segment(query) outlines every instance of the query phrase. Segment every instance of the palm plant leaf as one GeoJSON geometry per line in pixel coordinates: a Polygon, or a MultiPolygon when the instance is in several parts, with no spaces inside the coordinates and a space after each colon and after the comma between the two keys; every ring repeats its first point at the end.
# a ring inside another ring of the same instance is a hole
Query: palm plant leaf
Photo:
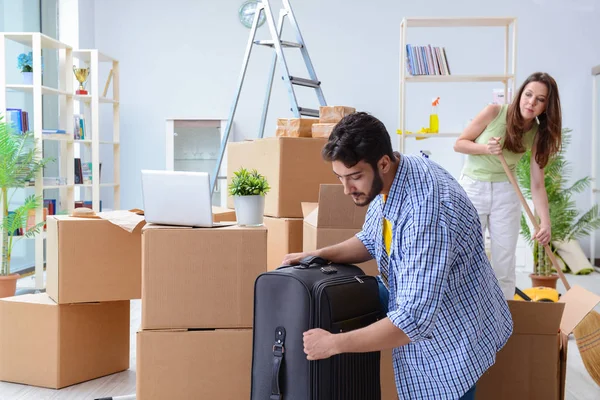
{"type": "MultiPolygon", "coordinates": [[[[550,159],[544,170],[544,179],[548,200],[551,225],[551,242],[559,242],[578,239],[586,236],[600,227],[600,218],[598,204],[583,213],[579,210],[573,198],[574,194],[583,192],[590,184],[590,177],[582,177],[569,185],[569,176],[571,172],[571,167],[565,156],[567,147],[571,140],[570,129],[566,128],[563,131],[561,151],[550,159]]],[[[531,151],[527,151],[516,167],[517,180],[522,189],[524,197],[531,200],[531,177],[530,173],[531,161],[531,151]]],[[[550,269],[550,265],[540,265],[549,263],[540,251],[540,247],[532,242],[530,229],[525,220],[525,215],[521,217],[521,233],[526,240],[533,248],[536,271],[546,273],[550,269]]]]}

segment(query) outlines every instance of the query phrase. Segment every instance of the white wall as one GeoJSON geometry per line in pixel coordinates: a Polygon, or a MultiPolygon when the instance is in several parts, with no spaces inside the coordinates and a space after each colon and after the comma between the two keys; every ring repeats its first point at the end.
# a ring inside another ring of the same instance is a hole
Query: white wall
{"type": "MultiPolygon", "coordinates": [[[[430,16],[518,16],[517,85],[531,73],[540,70],[553,74],[559,85],[563,109],[564,125],[573,129],[574,139],[569,151],[575,178],[589,174],[591,67],[600,63],[599,25],[600,7],[595,0],[507,0],[503,2],[469,0],[453,1],[433,0],[425,2],[382,0],[368,2],[353,0],[303,0],[292,3],[328,103],[350,105],[373,114],[385,122],[396,146],[398,122],[399,24],[403,17],[430,16]]],[[[97,48],[120,60],[121,78],[122,208],[141,207],[140,169],[164,168],[164,118],[177,116],[226,117],[233,98],[249,32],[237,19],[237,10],[243,1],[149,0],[104,0],[95,2],[94,41],[97,48]]],[[[409,43],[445,46],[453,73],[498,73],[503,71],[503,34],[501,29],[463,29],[450,30],[409,30],[409,43]]],[[[501,86],[494,84],[471,84],[417,85],[409,85],[407,95],[408,129],[413,131],[427,125],[431,97],[441,96],[440,121],[444,131],[457,131],[491,100],[492,89],[501,86]]],[[[256,137],[271,53],[271,49],[254,47],[245,86],[235,119],[237,139],[256,137]]],[[[408,153],[427,148],[454,173],[460,170],[462,156],[452,153],[452,139],[409,142],[408,153]]],[[[274,118],[290,115],[287,96],[277,71],[265,136],[274,135],[274,118]]],[[[292,74],[307,76],[297,50],[288,50],[292,74]]],[[[318,105],[312,92],[305,88],[300,106],[313,107],[318,105]]],[[[581,195],[581,208],[589,205],[589,193],[581,195]]],[[[264,25],[258,32],[262,39],[268,32],[264,25]]],[[[272,6],[278,10],[280,1],[271,1],[272,6]]]]}

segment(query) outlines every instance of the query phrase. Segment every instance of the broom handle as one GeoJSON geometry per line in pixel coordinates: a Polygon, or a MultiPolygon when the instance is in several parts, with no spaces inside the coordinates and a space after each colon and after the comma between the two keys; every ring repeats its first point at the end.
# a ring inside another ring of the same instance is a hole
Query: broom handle
{"type": "MultiPolygon", "coordinates": [[[[501,154],[498,156],[506,173],[522,204],[531,222],[536,230],[540,229],[539,225],[537,221],[523,196],[521,191],[503,155],[501,154]]],[[[566,290],[570,290],[570,286],[567,281],[565,276],[557,261],[555,256],[547,243],[544,246],[546,253],[552,262],[566,290]]]]}

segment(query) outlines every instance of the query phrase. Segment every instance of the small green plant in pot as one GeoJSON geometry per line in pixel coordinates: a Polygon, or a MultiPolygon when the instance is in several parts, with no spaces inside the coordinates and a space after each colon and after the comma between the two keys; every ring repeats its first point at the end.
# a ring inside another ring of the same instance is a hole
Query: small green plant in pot
{"type": "Polygon", "coordinates": [[[35,140],[32,132],[26,132],[22,134],[13,133],[12,127],[0,116],[0,199],[2,206],[2,221],[0,225],[2,240],[2,258],[0,270],[0,297],[6,297],[15,295],[16,282],[20,275],[10,273],[10,264],[13,247],[16,241],[25,238],[32,238],[43,230],[44,222],[27,227],[27,220],[30,212],[40,207],[41,196],[29,195],[19,207],[9,211],[9,206],[16,189],[27,187],[41,169],[53,159],[39,157],[35,144],[35,140]],[[15,237],[15,235],[22,228],[23,235],[15,237]]]}
{"type": "Polygon", "coordinates": [[[243,167],[235,172],[231,182],[228,187],[230,195],[234,197],[234,202],[237,221],[238,225],[249,226],[257,226],[263,224],[263,219],[265,200],[265,196],[270,189],[270,187],[265,177],[259,173],[254,169],[250,171],[243,167]]]}

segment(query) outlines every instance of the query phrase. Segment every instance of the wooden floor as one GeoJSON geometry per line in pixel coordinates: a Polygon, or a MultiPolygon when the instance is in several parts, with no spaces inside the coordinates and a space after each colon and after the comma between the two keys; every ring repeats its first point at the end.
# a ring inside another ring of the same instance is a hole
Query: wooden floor
{"type": "MultiPolygon", "coordinates": [[[[0,382],[0,400],[91,400],[102,397],[129,395],[135,393],[136,375],[135,371],[136,363],[136,338],[135,333],[140,326],[141,310],[141,304],[139,300],[131,301],[131,348],[130,369],[124,372],[86,382],[59,390],[54,390],[0,382]]],[[[571,337],[569,343],[568,358],[567,383],[565,400],[600,400],[600,389],[589,376],[581,360],[575,340],[571,337]]],[[[577,276],[567,275],[571,285],[577,284],[600,295],[600,273],[594,273],[587,276],[577,276]]],[[[521,287],[530,287],[530,281],[525,271],[518,271],[517,285],[521,287]]],[[[564,291],[559,281],[559,290],[564,291]]],[[[596,309],[600,312],[600,306],[596,309]]]]}

